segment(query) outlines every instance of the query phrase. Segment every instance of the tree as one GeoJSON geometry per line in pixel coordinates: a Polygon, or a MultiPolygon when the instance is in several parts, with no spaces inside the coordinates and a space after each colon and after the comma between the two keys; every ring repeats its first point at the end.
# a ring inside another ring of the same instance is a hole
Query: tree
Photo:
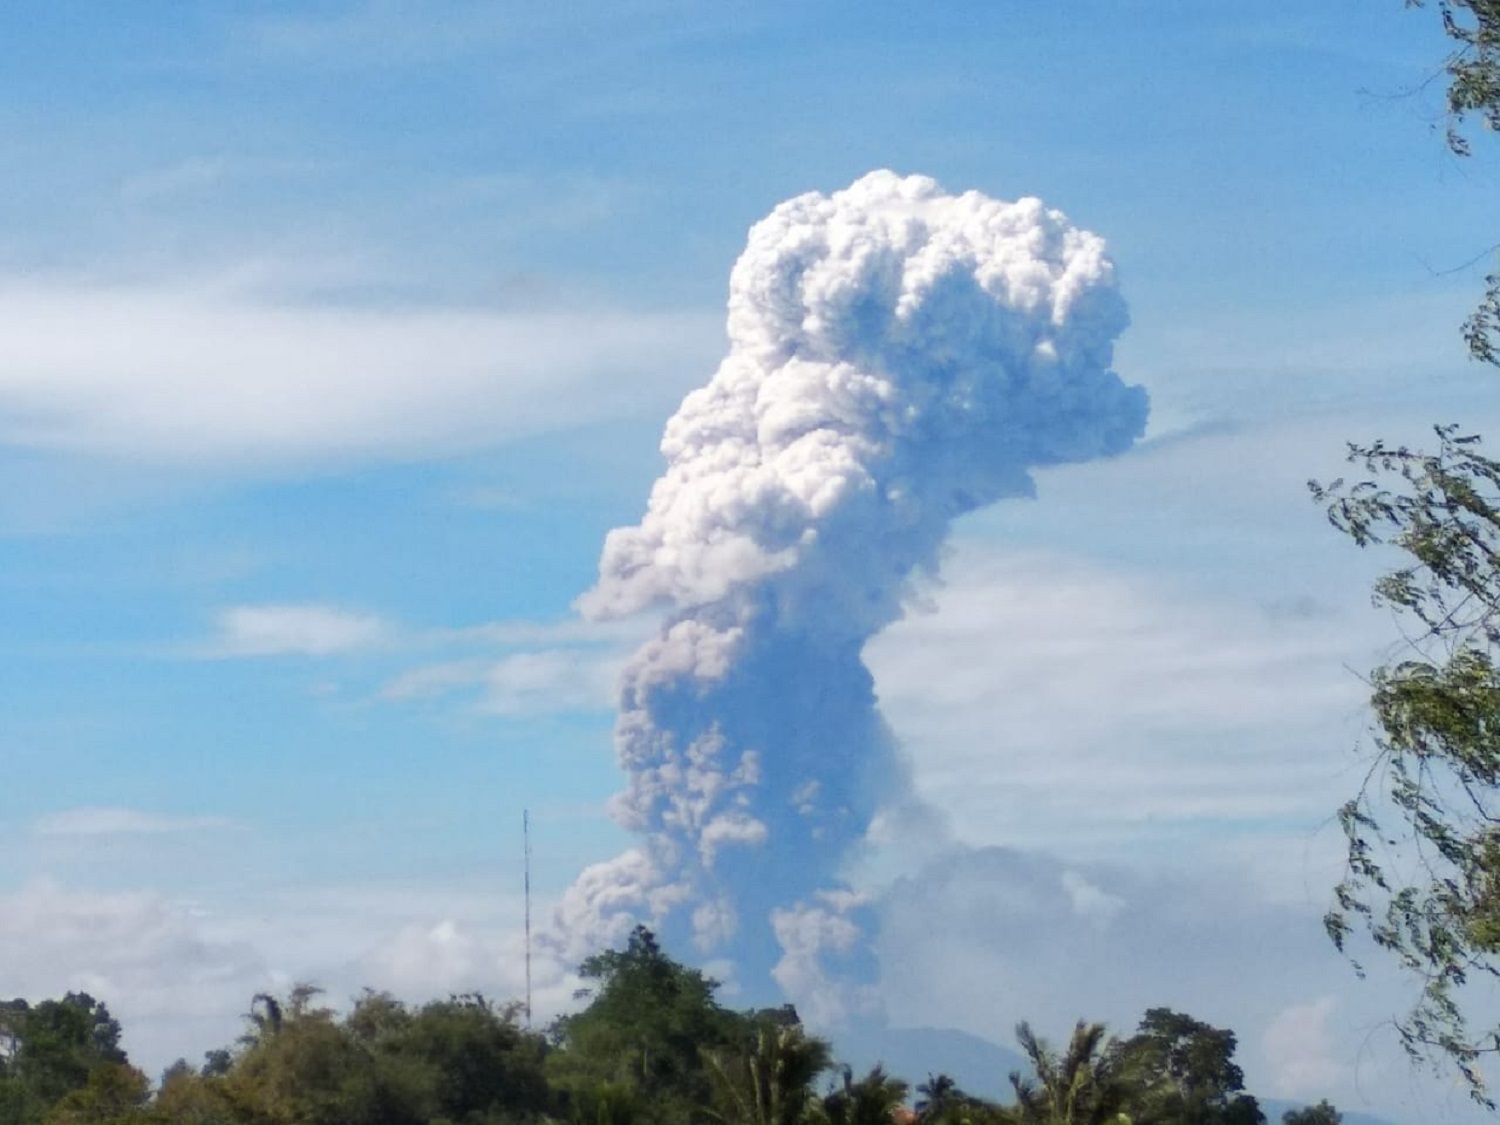
{"type": "Polygon", "coordinates": [[[1113,1077],[1102,1055],[1106,1042],[1105,1025],[1080,1020],[1075,1027],[1067,1048],[1060,1056],[1023,1021],[1016,1028],[1017,1039],[1033,1068],[1032,1078],[1013,1071],[1009,1077],[1015,1094],[1018,1120],[1023,1125],[1114,1125],[1121,1120],[1126,1088],[1113,1077]]]}
{"type": "Polygon", "coordinates": [[[1343,1117],[1327,1100],[1322,1100],[1317,1105],[1285,1111],[1282,1118],[1283,1125],[1341,1125],[1343,1117]]]}
{"type": "MultiPolygon", "coordinates": [[[[1334,944],[1344,952],[1357,926],[1419,982],[1419,997],[1397,1028],[1412,1057],[1454,1063],[1478,1101],[1494,1109],[1480,1069],[1481,1058],[1500,1049],[1500,1030],[1470,1027],[1467,1002],[1474,980],[1495,976],[1500,939],[1500,836],[1496,836],[1495,790],[1500,760],[1489,746],[1500,696],[1496,674],[1496,607],[1500,592],[1496,502],[1500,464],[1481,455],[1477,437],[1439,426],[1436,454],[1383,445],[1349,446],[1349,458],[1369,475],[1358,484],[1311,485],[1334,525],[1361,546],[1387,543],[1408,556],[1376,584],[1375,601],[1392,607],[1413,629],[1401,654],[1370,674],[1376,749],[1364,786],[1338,813],[1347,841],[1347,868],[1325,922],[1334,944]]],[[[1491,130],[1500,128],[1500,0],[1435,0],[1451,48],[1445,62],[1448,147],[1461,158],[1472,150],[1465,128],[1474,117],[1491,130]]],[[[1462,328],[1471,358],[1500,367],[1500,270],[1486,277],[1484,298],[1462,328]]],[[[1424,0],[1406,0],[1407,7],[1424,7],[1424,0]]]]}
{"type": "Polygon", "coordinates": [[[242,1040],[243,1049],[222,1081],[224,1098],[236,1116],[258,1122],[324,1125],[424,1125],[430,1118],[424,1088],[405,1083],[406,1072],[379,1067],[373,1051],[339,1022],[332,1010],[311,1005],[319,990],[299,984],[284,1003],[274,996],[257,995],[248,1018],[252,1028],[242,1040]]]}
{"type": "MultiPolygon", "coordinates": [[[[1438,0],[1437,7],[1445,32],[1453,46],[1443,65],[1448,82],[1446,100],[1448,113],[1447,142],[1451,151],[1460,156],[1470,155],[1471,145],[1463,130],[1470,116],[1475,114],[1490,131],[1500,129],[1500,0],[1438,0]]],[[[1485,295],[1463,327],[1463,335],[1473,358],[1500,366],[1500,272],[1493,272],[1485,278],[1485,295]]],[[[1407,7],[1423,7],[1425,0],[1406,0],[1407,7]]]]}
{"type": "Polygon", "coordinates": [[[1232,1060],[1237,1044],[1235,1034],[1165,1008],[1147,1010],[1134,1037],[1108,1046],[1103,1064],[1113,1080],[1126,1086],[1129,1118],[1135,1125],[1263,1125],[1265,1119],[1255,1098],[1243,1093],[1244,1083],[1241,1068],[1232,1060]]]}
{"type": "Polygon", "coordinates": [[[727,1125],[802,1125],[815,1101],[814,1083],[832,1064],[831,1050],[826,1041],[807,1035],[800,1025],[788,1025],[777,1021],[761,1020],[748,1040],[737,1047],[704,1051],[712,1088],[710,1102],[712,1118],[727,1125]]]}
{"type": "Polygon", "coordinates": [[[716,982],[668,957],[650,930],[642,926],[633,931],[624,950],[608,950],[584,960],[578,972],[590,985],[581,995],[591,1000],[585,1010],[557,1020],[550,1033],[557,1050],[549,1060],[548,1072],[555,1084],[567,1091],[593,1090],[607,1084],[622,1084],[638,1092],[649,1120],[662,1121],[687,1118],[694,1106],[706,1104],[712,1094],[704,1052],[740,1046],[747,1032],[747,1019],[725,1010],[715,1001],[716,982]]]}
{"type": "Polygon", "coordinates": [[[248,1107],[235,1100],[224,1073],[195,1072],[174,1066],[163,1078],[152,1105],[154,1119],[176,1125],[242,1125],[261,1120],[248,1111],[248,1107]]]}
{"type": "Polygon", "coordinates": [[[0,1125],[33,1125],[68,1094],[86,1088],[94,1071],[103,1066],[126,1066],[127,1058],[119,1043],[121,1028],[104,1004],[85,993],[68,993],[62,1000],[45,1000],[33,1006],[21,999],[0,1004],[0,1125]]]}
{"type": "Polygon", "coordinates": [[[146,1120],[145,1107],[149,1097],[149,1083],[145,1075],[135,1068],[123,1063],[104,1062],[90,1070],[85,1085],[68,1093],[50,1109],[45,1119],[46,1125],[128,1125],[146,1120]]]}
{"type": "Polygon", "coordinates": [[[1500,463],[1479,453],[1477,438],[1440,426],[1435,455],[1382,445],[1351,446],[1350,459],[1362,465],[1369,478],[1353,485],[1314,486],[1315,497],[1327,504],[1331,523],[1361,547],[1385,543],[1405,557],[1375,584],[1375,598],[1410,623],[1410,634],[1396,660],[1371,672],[1375,756],[1361,792],[1338,813],[1347,841],[1347,869],[1325,923],[1336,946],[1345,951],[1356,924],[1420,982],[1419,999],[1398,1026],[1404,1045],[1414,1057],[1452,1059],[1477,1099],[1493,1108],[1479,1065],[1482,1056],[1500,1050],[1500,1027],[1471,1027],[1464,1002],[1474,980],[1500,976],[1500,711],[1500,463]]]}
{"type": "Polygon", "coordinates": [[[939,1073],[918,1086],[915,1106],[917,1122],[921,1125],[1009,1125],[1014,1120],[1008,1111],[962,1090],[950,1076],[939,1073]]]}
{"type": "Polygon", "coordinates": [[[947,1121],[954,1111],[967,1102],[968,1097],[959,1087],[952,1077],[944,1073],[929,1075],[926,1081],[918,1085],[915,1109],[921,1125],[947,1121]]]}
{"type": "Polygon", "coordinates": [[[366,994],[347,1021],[357,1037],[368,1043],[384,1073],[393,1077],[403,1065],[409,1070],[408,1086],[429,1085],[438,1116],[457,1123],[501,1111],[514,1115],[539,1115],[551,1108],[552,1096],[544,1071],[546,1047],[540,1036],[526,1032],[520,1025],[521,1005],[515,1004],[496,1005],[476,992],[426,1004],[411,1015],[386,994],[366,994]]]}
{"type": "Polygon", "coordinates": [[[201,1075],[182,1064],[164,1084],[157,1105],[170,1119],[196,1125],[277,1125],[284,1122],[300,1125],[430,1125],[435,1122],[479,1125],[542,1120],[556,1102],[544,1072],[545,1041],[519,1026],[519,1004],[497,1005],[477,993],[454,996],[412,1010],[386,993],[365,991],[345,1019],[312,1004],[318,990],[300,985],[285,1000],[265,994],[255,997],[239,1052],[227,1059],[214,1052],[201,1075]]]}
{"type": "Polygon", "coordinates": [[[905,1081],[888,1075],[880,1065],[876,1065],[863,1077],[856,1081],[851,1068],[846,1065],[841,1070],[841,1085],[831,1090],[823,1099],[823,1113],[830,1125],[890,1125],[896,1112],[904,1103],[909,1087],[905,1081]]]}
{"type": "Polygon", "coordinates": [[[645,1120],[639,1097],[633,1087],[624,1084],[604,1083],[597,1086],[579,1088],[573,1092],[570,1121],[575,1125],[634,1125],[645,1120]]]}

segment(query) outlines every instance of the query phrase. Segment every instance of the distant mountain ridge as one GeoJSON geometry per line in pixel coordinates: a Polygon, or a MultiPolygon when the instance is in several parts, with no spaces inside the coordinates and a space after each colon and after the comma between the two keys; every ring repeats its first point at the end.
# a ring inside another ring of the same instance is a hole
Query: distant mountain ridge
{"type": "Polygon", "coordinates": [[[1008,1077],[1011,1071],[1030,1069],[1024,1057],[1017,1051],[999,1046],[984,1038],[957,1029],[924,1027],[900,1028],[865,1026],[844,1031],[834,1037],[835,1054],[859,1073],[880,1062],[887,1071],[911,1082],[913,1089],[930,1075],[942,1073],[952,1077],[965,1092],[992,1099],[1008,1100],[1011,1090],[1008,1077]]]}

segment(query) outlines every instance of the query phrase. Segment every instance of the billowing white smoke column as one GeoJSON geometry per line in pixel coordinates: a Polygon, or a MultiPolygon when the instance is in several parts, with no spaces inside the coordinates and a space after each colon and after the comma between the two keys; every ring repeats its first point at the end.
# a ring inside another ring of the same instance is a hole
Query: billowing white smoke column
{"type": "Polygon", "coordinates": [[[1128,320],[1102,240],[1031,198],[1005,204],[973,192],[950,197],[931,179],[880,171],[831,196],[811,193],[784,203],[754,227],[729,283],[729,353],[709,384],[687,396],[661,441],[667,465],[639,525],[609,533],[598,586],[579,603],[594,618],[664,609],[662,632],[634,654],[622,679],[616,739],[628,786],[616,801],[616,817],[643,839],[639,849],[584,873],[561,908],[559,923],[581,943],[611,939],[635,921],[646,921],[730,957],[753,990],[768,971],[816,1017],[837,1018],[838,981],[869,979],[858,899],[840,886],[839,869],[881,805],[909,796],[899,757],[881,719],[861,651],[868,638],[899,616],[913,574],[932,571],[953,518],[999,499],[1031,494],[1031,467],[1108,456],[1126,449],[1144,430],[1148,398],[1110,370],[1113,342],[1128,320]]]}

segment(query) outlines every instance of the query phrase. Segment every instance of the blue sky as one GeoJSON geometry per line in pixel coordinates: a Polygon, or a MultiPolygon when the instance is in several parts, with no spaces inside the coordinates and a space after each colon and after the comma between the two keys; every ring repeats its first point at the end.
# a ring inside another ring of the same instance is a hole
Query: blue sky
{"type": "MultiPolygon", "coordinates": [[[[1235,1026],[1256,1089],[1409,1115],[1414,1104],[1464,1117],[1462,1097],[1386,1069],[1369,1033],[1403,998],[1395,982],[1358,983],[1324,947],[1318,924],[1338,852],[1328,816],[1358,782],[1359,680],[1395,634],[1364,602],[1373,568],[1325,528],[1302,482],[1336,473],[1345,439],[1419,437],[1437,420],[1495,430],[1493,377],[1466,365],[1456,327],[1479,290],[1497,183],[1492,157],[1456,162],[1442,145],[1436,17],[1389,4],[961,3],[561,4],[391,3],[138,5],[14,2],[0,22],[0,784],[2,994],[94,987],[122,1011],[152,1065],[223,1042],[254,990],[311,976],[343,995],[368,982],[419,997],[465,986],[514,991],[520,811],[533,810],[540,909],[627,841],[603,809],[621,781],[610,747],[612,675],[650,622],[586,625],[570,606],[595,580],[604,532],[641,517],[663,421],[723,354],[726,280],[750,225],[783,199],[888,167],[1004,199],[1035,193],[1108,241],[1132,315],[1115,366],[1153,396],[1148,440],[1126,457],[1041,473],[1036,501],[1004,503],[962,522],[932,605],[873,641],[867,659],[918,786],[976,854],[972,886],[953,886],[941,942],[891,919],[884,986],[908,1023],[952,1025],[1000,1039],[1024,1016],[1059,1033],[1081,1014],[1127,1026],[1152,1002],[1235,1026]],[[985,910],[1065,929],[1131,986],[1051,980],[984,935],[985,910]],[[1152,910],[1182,932],[1210,935],[1178,952],[1149,937],[1152,910]],[[960,963],[994,984],[982,999],[950,969],[960,963]],[[1139,942],[1110,932],[1140,916],[1139,942]]],[[[876,850],[869,879],[911,876],[876,850]]],[[[544,998],[561,1004],[569,982],[555,965],[544,998]]]]}

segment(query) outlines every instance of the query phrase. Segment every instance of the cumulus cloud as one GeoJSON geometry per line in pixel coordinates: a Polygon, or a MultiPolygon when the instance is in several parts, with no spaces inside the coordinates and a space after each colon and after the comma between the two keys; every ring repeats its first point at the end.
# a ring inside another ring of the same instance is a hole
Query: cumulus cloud
{"type": "Polygon", "coordinates": [[[227,468],[295,463],[384,459],[489,447],[520,435],[626,415],[663,403],[680,385],[680,375],[711,353],[719,333],[701,318],[671,314],[635,314],[606,310],[531,313],[277,305],[210,290],[47,287],[0,279],[0,318],[8,327],[0,344],[0,446],[160,465],[191,464],[227,468]]]}
{"type": "MultiPolygon", "coordinates": [[[[363,975],[402,995],[440,995],[472,989],[475,981],[495,981],[497,967],[521,965],[523,950],[499,941],[445,917],[436,921],[407,924],[362,958],[363,975]]],[[[524,980],[508,980],[507,995],[524,992],[524,980]]]]}
{"type": "MultiPolygon", "coordinates": [[[[42,879],[0,894],[0,996],[37,1000],[81,989],[105,1001],[125,1026],[127,1051],[151,1074],[179,1056],[197,1058],[207,1048],[233,1043],[253,994],[306,981],[324,987],[329,1004],[342,1008],[365,987],[390,990],[404,999],[420,1003],[456,992],[481,991],[499,1000],[522,999],[525,982],[521,895],[496,894],[493,887],[390,883],[319,886],[265,893],[239,893],[232,899],[178,899],[153,890],[101,891],[42,879]]],[[[542,1023],[569,1007],[576,983],[570,963],[539,947],[533,960],[534,1012],[542,1023]]]]}
{"type": "Polygon", "coordinates": [[[918,792],[945,811],[958,838],[973,843],[1023,843],[1047,848],[1113,850],[1208,820],[1264,832],[1268,820],[1309,835],[1348,794],[1349,753],[1363,725],[1365,688],[1349,668],[1368,665],[1379,623],[1332,606],[1320,615],[1272,613],[1251,601],[1191,594],[1171,581],[967,539],[945,566],[945,584],[930,591],[930,612],[912,615],[872,641],[866,652],[885,711],[912,757],[918,792]]]}
{"type": "Polygon", "coordinates": [[[218,614],[216,636],[209,646],[211,655],[222,657],[261,657],[290,655],[329,656],[379,647],[393,638],[394,628],[378,616],[315,604],[281,604],[277,605],[247,605],[227,608],[218,614]]]}
{"type": "Polygon", "coordinates": [[[203,1035],[210,1044],[230,1039],[249,996],[267,983],[268,966],[260,951],[238,936],[219,932],[192,907],[149,891],[101,892],[64,887],[50,880],[39,880],[0,895],[0,943],[7,951],[0,968],[0,995],[38,999],[83,990],[106,1001],[128,1027],[127,1047],[155,1068],[178,1054],[203,1050],[187,1037],[203,1035]]]}
{"type": "Polygon", "coordinates": [[[953,519],[1002,498],[1031,495],[1031,469],[1122,453],[1144,431],[1147,396],[1111,371],[1114,340],[1128,321],[1102,241],[1033,198],[1005,204],[977,194],[947,195],[930,179],[875,172],[832,196],[811,193],[782,204],[754,228],[730,278],[728,355],[707,385],[689,395],[667,425],[661,448],[667,464],[639,525],[609,533],[597,584],[579,603],[585,614],[604,620],[660,608],[667,615],[658,635],[638,649],[624,669],[615,742],[628,785],[614,806],[619,821],[644,839],[615,888],[600,893],[611,868],[596,870],[575,889],[580,900],[655,920],[683,938],[719,935],[752,988],[773,975],[831,1016],[833,991],[859,996],[868,973],[868,904],[845,889],[840,872],[883,802],[911,804],[901,759],[882,719],[861,650],[867,639],[901,616],[915,574],[933,571],[953,519]],[[716,903],[712,927],[660,909],[665,891],[670,905],[716,903]]]}

